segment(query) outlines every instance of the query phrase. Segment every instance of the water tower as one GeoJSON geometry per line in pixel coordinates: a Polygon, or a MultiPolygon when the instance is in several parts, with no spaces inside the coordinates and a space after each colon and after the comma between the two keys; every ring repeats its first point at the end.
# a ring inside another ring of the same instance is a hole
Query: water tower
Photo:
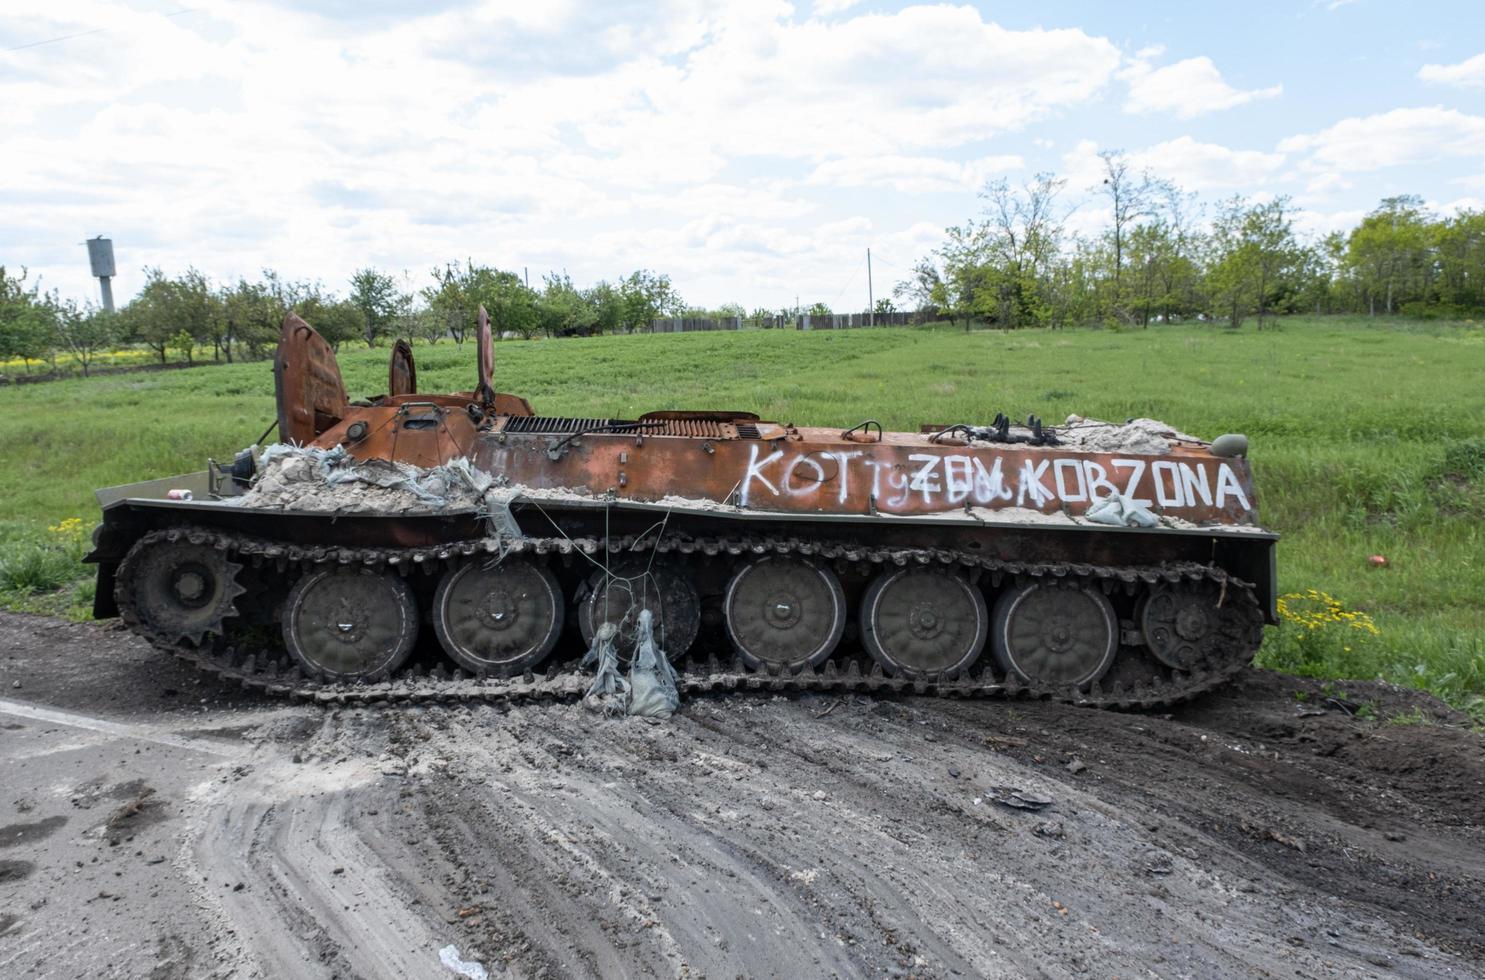
{"type": "Polygon", "coordinates": [[[113,313],[114,305],[111,286],[111,278],[116,274],[112,240],[99,236],[86,242],[90,261],[92,275],[100,280],[102,304],[105,311],[113,313]]]}

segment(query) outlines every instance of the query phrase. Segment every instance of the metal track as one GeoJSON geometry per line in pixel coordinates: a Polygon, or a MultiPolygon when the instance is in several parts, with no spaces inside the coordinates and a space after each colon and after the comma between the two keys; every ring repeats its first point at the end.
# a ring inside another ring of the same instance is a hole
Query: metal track
{"type": "MultiPolygon", "coordinates": [[[[1072,577],[1096,580],[1110,594],[1165,582],[1211,581],[1221,586],[1223,603],[1239,603],[1250,613],[1249,643],[1186,671],[1169,670],[1148,682],[1109,689],[1096,684],[1087,690],[1033,686],[994,672],[988,657],[957,679],[932,681],[887,677],[875,664],[864,669],[857,658],[842,666],[832,659],[817,669],[793,674],[752,673],[737,662],[689,659],[680,664],[679,686],[684,695],[734,691],[906,694],[968,698],[1003,696],[1048,699],[1111,710],[1170,706],[1217,687],[1248,665],[1262,640],[1262,615],[1251,585],[1217,567],[1187,562],[1145,567],[1003,561],[963,551],[867,547],[792,539],[752,538],[614,538],[608,554],[647,552],[746,557],[767,554],[794,554],[859,566],[951,565],[982,570],[998,586],[1003,580],[1072,577]]],[[[152,631],[135,613],[125,594],[131,562],[126,558],[118,573],[121,616],[126,624],[157,647],[219,678],[272,695],[331,704],[536,700],[573,700],[585,693],[591,678],[572,669],[507,679],[475,678],[456,670],[408,671],[386,682],[371,684],[331,684],[303,675],[279,649],[247,649],[221,637],[210,638],[200,647],[152,631]]],[[[236,560],[282,572],[322,565],[360,565],[407,574],[439,571],[448,563],[473,556],[529,553],[598,555],[605,550],[598,538],[483,539],[418,549],[307,547],[191,526],[157,531],[140,538],[137,549],[158,541],[188,541],[220,548],[236,560]]]]}

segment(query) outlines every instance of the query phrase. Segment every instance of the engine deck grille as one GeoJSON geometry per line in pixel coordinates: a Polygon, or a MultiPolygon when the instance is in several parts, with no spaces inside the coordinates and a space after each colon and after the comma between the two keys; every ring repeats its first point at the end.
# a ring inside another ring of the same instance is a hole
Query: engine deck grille
{"type": "Polygon", "coordinates": [[[609,430],[647,435],[720,440],[732,438],[734,429],[737,438],[750,439],[761,438],[756,424],[748,422],[733,423],[701,418],[676,418],[649,420],[643,422],[598,418],[526,416],[513,416],[506,419],[504,431],[514,433],[565,435],[574,433],[609,430]]]}
{"type": "Polygon", "coordinates": [[[569,434],[612,425],[615,420],[596,418],[580,418],[529,416],[512,416],[507,419],[504,431],[515,433],[569,434]]]}

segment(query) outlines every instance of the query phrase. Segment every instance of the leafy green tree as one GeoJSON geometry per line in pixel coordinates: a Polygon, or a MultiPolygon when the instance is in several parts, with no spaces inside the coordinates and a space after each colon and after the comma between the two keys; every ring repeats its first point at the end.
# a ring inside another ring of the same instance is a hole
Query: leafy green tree
{"type": "Polygon", "coordinates": [[[641,268],[619,282],[619,290],[623,303],[621,321],[624,328],[630,331],[648,326],[651,321],[661,316],[678,315],[686,308],[684,302],[674,288],[668,275],[656,273],[641,268]]]}
{"type": "Polygon", "coordinates": [[[983,228],[977,222],[971,221],[962,226],[947,228],[945,241],[936,252],[943,269],[931,299],[932,305],[949,317],[951,325],[963,318],[967,332],[976,316],[986,320],[993,313],[993,303],[989,296],[991,271],[988,261],[988,249],[983,228]]]}
{"type": "Polygon", "coordinates": [[[1438,269],[1436,284],[1437,302],[1451,313],[1470,313],[1477,316],[1485,307],[1485,212],[1465,210],[1433,227],[1433,248],[1438,269]]]}
{"type": "Polygon", "coordinates": [[[227,361],[231,360],[230,345],[225,310],[220,296],[206,276],[193,267],[188,268],[175,282],[174,301],[180,305],[178,313],[183,329],[190,333],[193,339],[192,349],[209,345],[213,348],[213,360],[221,360],[225,352],[227,361]]]}
{"type": "Polygon", "coordinates": [[[482,304],[491,318],[492,332],[497,338],[510,332],[527,339],[538,332],[542,326],[537,304],[537,294],[526,286],[521,276],[491,267],[475,265],[470,259],[461,267],[453,263],[433,270],[434,284],[422,291],[430,311],[444,319],[456,343],[460,343],[476,329],[479,308],[482,304]]]}
{"type": "Polygon", "coordinates": [[[1066,182],[1045,171],[1015,189],[1005,179],[988,184],[981,193],[985,216],[979,230],[983,268],[979,277],[982,288],[973,306],[985,320],[994,320],[1004,327],[1045,326],[1050,322],[1052,309],[1047,289],[1050,271],[1060,255],[1063,221],[1057,199],[1066,182]]]}
{"type": "Polygon", "coordinates": [[[490,317],[492,330],[497,338],[512,334],[528,340],[541,330],[542,326],[537,305],[537,294],[526,285],[522,277],[513,272],[487,267],[478,267],[470,289],[471,299],[475,301],[476,314],[479,305],[484,305],[490,317]]]}
{"type": "Polygon", "coordinates": [[[931,256],[920,260],[915,264],[909,277],[895,284],[893,290],[893,296],[909,304],[918,313],[936,313],[946,293],[940,271],[931,256]]]}
{"type": "Polygon", "coordinates": [[[246,346],[250,357],[262,357],[276,343],[283,319],[283,311],[267,283],[250,283],[244,279],[231,288],[223,287],[218,294],[222,310],[225,338],[224,348],[228,362],[234,358],[234,347],[246,346]]]}
{"type": "Polygon", "coordinates": [[[145,268],[145,284],[136,297],[121,310],[121,321],[129,338],[143,344],[157,354],[161,364],[165,363],[174,337],[184,329],[189,334],[189,322],[185,313],[188,304],[181,301],[179,283],[166,277],[158,267],[145,268]]]}
{"type": "Polygon", "coordinates": [[[538,316],[542,330],[550,337],[592,334],[596,328],[597,314],[583,293],[574,286],[570,277],[565,273],[552,273],[544,276],[544,288],[538,300],[538,316]]]}
{"type": "Polygon", "coordinates": [[[592,311],[594,332],[613,333],[622,325],[625,307],[623,296],[615,286],[606,281],[600,281],[583,292],[585,300],[592,311]]]}
{"type": "Polygon", "coordinates": [[[1291,290],[1302,255],[1293,233],[1287,198],[1281,197],[1268,202],[1250,204],[1238,196],[1225,203],[1213,227],[1212,243],[1213,255],[1208,277],[1214,302],[1234,329],[1239,327],[1247,314],[1256,313],[1261,328],[1272,310],[1275,299],[1287,290],[1291,290]]]}
{"type": "Polygon", "coordinates": [[[81,369],[83,376],[87,377],[98,354],[111,350],[117,345],[122,332],[118,314],[97,308],[79,310],[75,305],[68,303],[59,308],[57,322],[57,336],[60,343],[69,353],[81,369]]]}
{"type": "Polygon", "coordinates": [[[180,353],[188,363],[194,363],[194,353],[197,341],[189,330],[181,329],[169,339],[168,344],[170,348],[180,353]]]}
{"type": "Polygon", "coordinates": [[[1410,195],[1385,198],[1348,236],[1346,261],[1362,285],[1370,315],[1376,315],[1379,298],[1386,314],[1393,314],[1398,303],[1426,299],[1433,266],[1430,260],[1430,216],[1424,211],[1421,198],[1410,195]]]}
{"type": "Polygon", "coordinates": [[[1124,280],[1125,252],[1129,237],[1141,222],[1155,214],[1161,200],[1169,196],[1174,187],[1167,182],[1156,178],[1147,170],[1133,172],[1123,150],[1104,150],[1098,154],[1103,165],[1102,190],[1110,208],[1110,224],[1108,236],[1112,251],[1112,284],[1106,294],[1109,315],[1128,320],[1132,294],[1124,280]]]}
{"type": "Polygon", "coordinates": [[[392,276],[368,267],[356,271],[350,279],[351,291],[348,300],[361,312],[363,324],[362,335],[368,347],[374,347],[377,341],[389,332],[397,315],[400,295],[395,281],[392,276]]]}
{"type": "Polygon", "coordinates": [[[20,359],[29,374],[31,361],[42,361],[51,357],[56,345],[57,313],[55,298],[42,295],[37,284],[26,286],[27,270],[23,268],[19,274],[8,273],[4,266],[0,266],[0,360],[20,359]]]}
{"type": "Polygon", "coordinates": [[[365,339],[365,310],[350,298],[342,300],[323,295],[316,290],[301,297],[296,304],[295,312],[308,323],[338,352],[343,343],[365,339]]]}
{"type": "Polygon", "coordinates": [[[469,289],[473,273],[473,263],[468,261],[463,269],[453,262],[432,270],[433,285],[424,288],[421,294],[433,319],[442,321],[445,331],[458,344],[462,344],[469,333],[474,327],[477,307],[471,304],[469,289]]]}

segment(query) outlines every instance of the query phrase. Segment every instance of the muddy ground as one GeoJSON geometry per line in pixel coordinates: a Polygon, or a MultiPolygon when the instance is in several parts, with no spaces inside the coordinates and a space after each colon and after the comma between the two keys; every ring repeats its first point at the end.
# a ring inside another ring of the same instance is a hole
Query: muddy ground
{"type": "Polygon", "coordinates": [[[668,723],[598,719],[574,705],[324,709],[275,703],[207,682],[116,629],[0,614],[0,977],[141,977],[772,976],[1482,976],[1485,959],[1485,743],[1444,706],[1422,695],[1363,683],[1332,688],[1258,671],[1172,714],[1113,714],[1038,703],[742,695],[692,700],[668,723]],[[1012,789],[1050,803],[1041,810],[1003,806],[1012,789]]]}

